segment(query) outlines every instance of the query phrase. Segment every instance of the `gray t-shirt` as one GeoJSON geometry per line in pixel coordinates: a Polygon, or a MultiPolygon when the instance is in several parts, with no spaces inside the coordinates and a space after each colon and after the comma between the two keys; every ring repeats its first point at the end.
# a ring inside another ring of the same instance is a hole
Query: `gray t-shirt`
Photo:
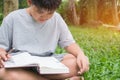
{"type": "Polygon", "coordinates": [[[72,36],[66,24],[60,15],[56,12],[54,14],[50,19],[43,23],[39,23],[34,20],[26,11],[26,9],[22,9],[18,10],[11,12],[8,16],[4,18],[3,22],[0,28],[0,48],[4,48],[4,49],[8,50],[12,48],[14,48],[20,50],[27,51],[34,55],[47,55],[43,53],[50,52],[55,52],[55,50],[58,44],[63,48],[70,45],[70,44],[75,42],[75,41],[72,36]]]}

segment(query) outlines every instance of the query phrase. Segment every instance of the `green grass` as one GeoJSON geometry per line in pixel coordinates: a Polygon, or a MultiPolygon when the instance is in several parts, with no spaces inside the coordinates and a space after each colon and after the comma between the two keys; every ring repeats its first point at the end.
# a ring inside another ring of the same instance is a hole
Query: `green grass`
{"type": "MultiPolygon", "coordinates": [[[[101,28],[103,27],[97,28],[87,28],[89,27],[83,28],[78,27],[80,28],[78,28],[70,27],[70,29],[74,37],[74,38],[79,45],[84,51],[87,56],[89,57],[90,63],[90,70],[84,74],[85,80],[120,80],[120,33],[119,31],[111,30],[107,28],[101,28]]],[[[58,53],[64,52],[65,51],[59,48],[57,50],[58,53]]]]}
{"type": "MultiPolygon", "coordinates": [[[[74,38],[79,45],[84,51],[85,54],[89,57],[90,63],[90,70],[84,74],[84,76],[85,80],[120,80],[120,67],[119,69],[120,65],[120,32],[118,31],[112,30],[108,30],[110,29],[99,27],[101,28],[92,28],[84,27],[86,28],[80,27],[70,27],[70,29],[72,33],[74,38]]],[[[57,48],[56,53],[62,53],[66,51],[60,48],[57,48]]]]}

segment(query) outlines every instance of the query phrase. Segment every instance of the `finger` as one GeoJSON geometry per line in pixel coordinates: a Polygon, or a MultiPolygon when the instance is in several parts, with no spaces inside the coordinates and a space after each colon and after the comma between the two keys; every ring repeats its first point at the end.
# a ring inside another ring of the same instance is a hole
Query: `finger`
{"type": "Polygon", "coordinates": [[[79,71],[77,75],[77,76],[81,76],[83,74],[79,71]]]}
{"type": "Polygon", "coordinates": [[[78,65],[80,69],[80,73],[81,72],[82,66],[81,62],[82,61],[78,62],[78,65]]]}
{"type": "Polygon", "coordinates": [[[87,65],[91,64],[89,63],[89,59],[86,55],[85,58],[86,56],[86,61],[87,65]]]}
{"type": "Polygon", "coordinates": [[[5,54],[3,53],[2,55],[1,53],[1,58],[5,61],[9,60],[8,59],[6,55],[6,52],[5,54]]]}
{"type": "Polygon", "coordinates": [[[86,59],[82,64],[84,65],[82,65],[83,67],[84,72],[85,71],[89,70],[89,60],[87,56],[85,56],[85,60],[86,59]]]}
{"type": "Polygon", "coordinates": [[[10,54],[6,54],[6,56],[8,59],[12,56],[10,54]]]}
{"type": "Polygon", "coordinates": [[[79,74],[83,74],[84,70],[84,63],[82,63],[82,60],[79,64],[79,68],[80,68],[79,74]]]}
{"type": "Polygon", "coordinates": [[[89,69],[89,63],[90,65],[88,57],[86,55],[86,71],[90,70],[89,69]]]}
{"type": "Polygon", "coordinates": [[[89,66],[88,62],[82,62],[82,66],[80,70],[80,72],[81,74],[89,70],[89,66]]]}
{"type": "Polygon", "coordinates": [[[84,68],[83,63],[80,69],[80,72],[79,73],[83,74],[84,70],[84,68]]]}
{"type": "Polygon", "coordinates": [[[3,68],[4,66],[4,62],[1,58],[0,60],[0,68],[3,68]]]}

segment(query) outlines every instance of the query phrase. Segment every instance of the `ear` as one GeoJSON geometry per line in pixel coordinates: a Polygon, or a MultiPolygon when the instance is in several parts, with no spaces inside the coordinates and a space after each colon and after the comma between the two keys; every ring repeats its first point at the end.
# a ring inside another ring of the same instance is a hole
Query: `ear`
{"type": "Polygon", "coordinates": [[[32,1],[31,0],[27,0],[28,7],[29,6],[33,5],[32,4],[32,1]]]}

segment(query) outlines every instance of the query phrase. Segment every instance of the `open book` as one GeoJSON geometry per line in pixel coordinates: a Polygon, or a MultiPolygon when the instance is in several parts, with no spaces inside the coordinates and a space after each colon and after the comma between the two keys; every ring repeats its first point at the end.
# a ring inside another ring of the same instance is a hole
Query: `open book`
{"type": "Polygon", "coordinates": [[[32,67],[36,69],[36,71],[37,71],[41,74],[56,74],[69,73],[69,69],[63,64],[56,59],[57,58],[51,57],[43,57],[33,56],[31,55],[27,52],[22,52],[22,53],[15,55],[13,55],[10,59],[9,61],[8,59],[8,61],[4,63],[6,69],[7,68],[15,68],[24,67],[22,68],[27,67],[25,68],[29,67],[32,67]]]}

